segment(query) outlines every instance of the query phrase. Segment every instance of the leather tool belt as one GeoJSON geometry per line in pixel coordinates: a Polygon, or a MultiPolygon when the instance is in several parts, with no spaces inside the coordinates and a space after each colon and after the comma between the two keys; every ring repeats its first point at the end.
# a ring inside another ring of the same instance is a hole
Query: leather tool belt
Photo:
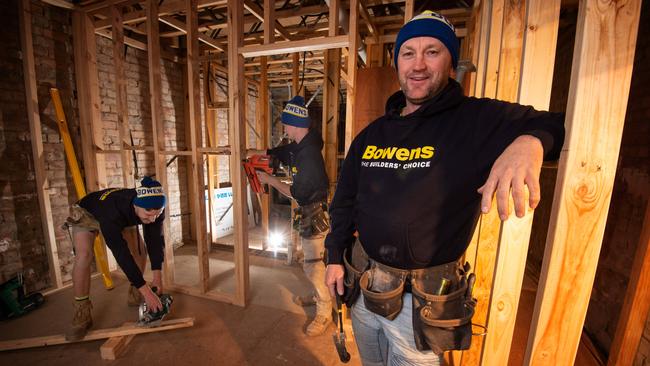
{"type": "Polygon", "coordinates": [[[463,265],[458,261],[421,269],[405,270],[390,267],[368,258],[358,239],[351,251],[346,249],[344,256],[345,274],[344,280],[345,288],[343,299],[347,306],[351,307],[362,292],[365,307],[370,311],[391,320],[396,318],[403,306],[403,292],[412,292],[413,327],[416,346],[419,351],[430,350],[437,354],[452,350],[465,350],[470,348],[472,332],[471,321],[477,301],[471,297],[475,274],[468,274],[469,264],[463,265]]]}
{"type": "Polygon", "coordinates": [[[329,229],[329,219],[324,202],[316,202],[311,204],[300,206],[297,210],[297,216],[299,216],[298,230],[301,237],[308,238],[327,232],[329,229]]]}

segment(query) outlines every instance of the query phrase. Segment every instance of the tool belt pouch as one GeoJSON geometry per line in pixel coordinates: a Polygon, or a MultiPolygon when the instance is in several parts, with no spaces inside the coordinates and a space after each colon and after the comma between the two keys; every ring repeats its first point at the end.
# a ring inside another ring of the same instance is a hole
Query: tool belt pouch
{"type": "Polygon", "coordinates": [[[401,310],[403,303],[403,294],[405,282],[405,275],[396,275],[386,271],[379,265],[376,262],[371,269],[363,273],[360,279],[360,286],[364,301],[365,307],[372,312],[389,320],[395,319],[401,310]]]}
{"type": "Polygon", "coordinates": [[[447,295],[433,295],[440,286],[441,278],[437,280],[414,280],[412,285],[413,315],[413,324],[417,350],[431,350],[437,354],[452,350],[464,350],[469,349],[472,335],[471,320],[474,313],[476,303],[468,292],[467,280],[463,272],[460,279],[453,278],[447,295]]]}
{"type": "Polygon", "coordinates": [[[345,288],[342,300],[349,309],[357,300],[360,293],[360,279],[363,273],[368,268],[368,260],[362,251],[361,247],[358,243],[351,249],[345,249],[344,254],[344,263],[345,269],[344,284],[345,288]]]}
{"type": "Polygon", "coordinates": [[[326,212],[324,211],[322,202],[319,202],[299,207],[301,214],[299,232],[302,237],[307,238],[329,231],[329,219],[326,212]]]}
{"type": "Polygon", "coordinates": [[[99,229],[99,224],[90,213],[83,208],[77,204],[73,204],[70,210],[70,216],[66,218],[66,220],[62,226],[63,229],[66,230],[73,227],[82,227],[92,229],[99,229]]]}

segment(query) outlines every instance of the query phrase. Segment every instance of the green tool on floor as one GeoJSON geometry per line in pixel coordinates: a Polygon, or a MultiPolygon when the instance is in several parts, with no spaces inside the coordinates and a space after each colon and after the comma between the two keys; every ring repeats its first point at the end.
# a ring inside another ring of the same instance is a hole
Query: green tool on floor
{"type": "Polygon", "coordinates": [[[18,317],[40,306],[44,301],[44,296],[40,293],[33,293],[26,295],[25,294],[23,278],[22,274],[19,274],[6,282],[0,285],[0,319],[18,317]]]}
{"type": "MultiPolygon", "coordinates": [[[[138,318],[139,318],[137,325],[141,327],[148,327],[152,328],[160,325],[164,317],[170,312],[173,301],[173,297],[168,294],[163,294],[159,296],[163,308],[157,312],[152,312],[148,310],[146,302],[143,301],[139,308],[138,318]]],[[[152,289],[155,294],[157,291],[157,287],[153,287],[152,289]]]]}

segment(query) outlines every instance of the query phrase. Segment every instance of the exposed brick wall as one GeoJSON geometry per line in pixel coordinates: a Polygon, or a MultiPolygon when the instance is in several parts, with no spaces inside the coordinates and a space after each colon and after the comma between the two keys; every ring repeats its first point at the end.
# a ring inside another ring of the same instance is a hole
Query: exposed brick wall
{"type": "MultiPolygon", "coordinates": [[[[48,263],[36,190],[28,119],[27,118],[18,21],[18,0],[0,2],[0,17],[6,31],[0,35],[3,47],[0,62],[3,71],[0,75],[0,211],[0,284],[19,272],[26,273],[28,290],[40,290],[52,285],[48,270],[48,263]]],[[[69,280],[73,261],[71,245],[67,234],[59,228],[69,214],[69,206],[78,199],[71,178],[48,89],[54,86],[59,88],[73,143],[81,166],[79,117],[77,106],[70,11],[33,1],[31,5],[37,85],[45,155],[45,167],[49,185],[55,231],[63,280],[69,280]]],[[[125,68],[127,85],[128,120],[135,144],[139,146],[153,146],[149,94],[147,53],[127,46],[125,68]]],[[[161,59],[163,122],[166,149],[185,149],[188,143],[185,137],[186,97],[182,81],[186,77],[184,65],[161,59]]],[[[104,149],[117,149],[120,145],[117,126],[115,85],[112,42],[97,35],[97,61],[104,149]]],[[[168,165],[167,174],[170,195],[168,212],[171,228],[167,243],[178,245],[189,238],[190,226],[187,179],[187,157],[180,156],[168,165]]],[[[124,186],[120,156],[116,154],[106,154],[107,182],[109,186],[124,186]]],[[[153,154],[149,152],[137,152],[139,176],[154,174],[153,154]]],[[[219,110],[218,118],[219,145],[228,145],[228,110],[219,110]]],[[[229,181],[229,157],[220,155],[218,171],[220,183],[229,181]]],[[[254,124],[256,98],[252,97],[245,115],[254,124]]],[[[226,99],[225,90],[217,88],[221,101],[226,99]]],[[[219,82],[227,89],[225,79],[219,82]]],[[[249,140],[254,144],[254,133],[249,140]]]]}
{"type": "MultiPolygon", "coordinates": [[[[153,139],[149,93],[148,61],[146,52],[130,47],[126,47],[125,68],[125,75],[127,83],[127,103],[129,128],[136,146],[153,146],[153,139]]],[[[163,129],[165,137],[165,150],[186,149],[185,130],[183,79],[185,76],[182,65],[166,60],[161,60],[162,97],[163,129]]],[[[97,36],[97,65],[101,104],[102,123],[104,134],[103,140],[105,149],[119,149],[120,145],[117,118],[115,80],[115,72],[112,41],[106,38],[97,36]]],[[[173,161],[167,169],[167,175],[169,194],[168,219],[170,223],[170,238],[165,238],[169,244],[178,245],[189,233],[189,217],[180,213],[188,210],[186,167],[181,157],[173,161]]],[[[124,187],[120,156],[116,154],[106,155],[106,170],[108,187],[124,187]]],[[[136,152],[138,167],[137,177],[156,174],[152,153],[136,152]]],[[[166,161],[172,160],[170,155],[166,161]]]]}
{"type": "MultiPolygon", "coordinates": [[[[3,70],[0,74],[0,151],[2,163],[0,169],[0,283],[19,272],[25,273],[28,290],[43,289],[52,284],[49,271],[35,182],[29,125],[27,118],[18,17],[18,2],[14,0],[0,3],[0,17],[5,30],[1,35],[3,50],[0,60],[3,70]]],[[[49,95],[49,88],[55,86],[60,90],[73,141],[79,141],[77,115],[73,101],[74,85],[74,66],[72,58],[71,20],[69,12],[33,1],[31,5],[34,50],[37,85],[47,177],[49,181],[53,219],[56,226],[62,222],[60,217],[66,217],[70,199],[69,193],[74,194],[71,180],[65,170],[65,158],[49,95]]],[[[70,279],[71,261],[71,246],[66,234],[57,227],[55,231],[63,279],[70,279]]]]}

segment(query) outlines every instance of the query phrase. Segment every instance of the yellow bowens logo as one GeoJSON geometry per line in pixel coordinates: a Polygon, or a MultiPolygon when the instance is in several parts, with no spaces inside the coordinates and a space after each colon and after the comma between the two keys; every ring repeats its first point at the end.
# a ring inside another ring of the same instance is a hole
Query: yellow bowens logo
{"type": "Polygon", "coordinates": [[[365,150],[361,158],[366,160],[375,159],[387,159],[391,160],[394,158],[400,161],[408,161],[418,159],[429,159],[433,157],[435,150],[433,146],[424,146],[410,149],[404,148],[393,147],[379,148],[374,145],[368,145],[365,150]]]}

